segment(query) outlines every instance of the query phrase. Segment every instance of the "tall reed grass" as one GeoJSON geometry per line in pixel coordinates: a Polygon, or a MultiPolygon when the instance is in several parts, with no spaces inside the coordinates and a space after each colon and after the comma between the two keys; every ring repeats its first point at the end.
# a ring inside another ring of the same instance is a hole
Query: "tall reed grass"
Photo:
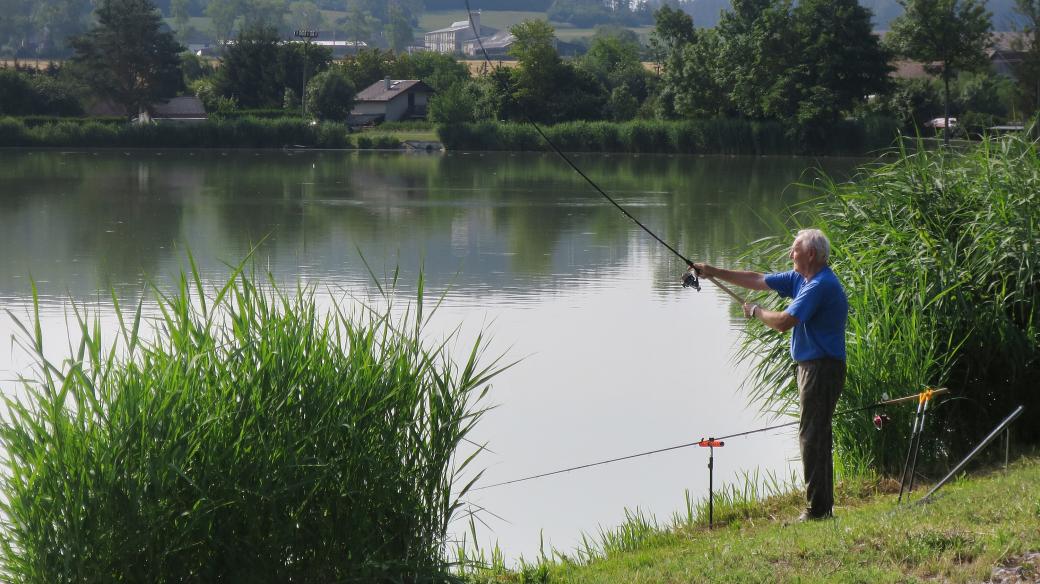
{"type": "MultiPolygon", "coordinates": [[[[823,177],[814,184],[820,196],[794,212],[796,226],[818,226],[832,238],[834,267],[850,298],[847,385],[838,409],[869,405],[885,397],[917,392],[928,386],[949,386],[957,397],[934,411],[921,451],[926,461],[959,456],[1019,403],[1035,413],[1016,428],[1016,436],[1034,443],[1040,436],[1036,412],[1040,402],[1036,389],[1040,376],[1040,160],[1035,145],[1021,136],[985,140],[967,151],[900,149],[865,167],[853,181],[841,185],[823,177]]],[[[849,467],[871,466],[890,473],[902,465],[914,404],[888,410],[894,421],[881,432],[874,430],[869,413],[835,418],[835,442],[840,464],[849,467]]],[[[797,401],[786,337],[752,324],[743,341],[741,356],[756,363],[749,384],[752,396],[776,411],[792,412],[797,401]]],[[[790,270],[786,252],[792,236],[787,234],[757,242],[745,256],[745,262],[765,270],[790,270]]]]}
{"type": "Polygon", "coordinates": [[[307,120],[293,118],[271,119],[245,117],[228,119],[214,118],[197,124],[163,123],[142,125],[114,124],[107,121],[77,121],[56,119],[53,123],[27,124],[16,118],[0,118],[0,147],[134,147],[141,148],[158,147],[171,148],[280,148],[288,146],[300,146],[320,148],[355,148],[349,128],[344,124],[324,122],[312,126],[307,120]]]}
{"type": "MultiPolygon", "coordinates": [[[[897,124],[892,120],[877,118],[841,122],[823,135],[825,139],[811,144],[805,144],[790,137],[789,128],[778,122],[720,118],[682,121],[642,120],[621,123],[603,122],[568,122],[544,127],[543,131],[561,150],[572,152],[615,152],[748,155],[787,155],[811,153],[823,153],[835,155],[861,155],[891,146],[897,134],[897,124]]],[[[532,126],[519,123],[482,122],[474,124],[445,125],[438,128],[438,133],[446,148],[454,150],[550,150],[532,126]]]]}
{"type": "Polygon", "coordinates": [[[156,293],[159,311],[153,340],[145,338],[141,304],[130,314],[115,302],[119,323],[118,342],[104,342],[98,320],[77,307],[74,323],[83,340],[60,365],[45,360],[39,313],[23,327],[27,346],[38,358],[39,378],[24,381],[18,398],[9,393],[0,425],[0,514],[4,533],[0,545],[0,575],[10,582],[360,582],[442,580],[447,572],[444,535],[469,485],[458,478],[472,458],[458,458],[457,448],[484,413],[479,403],[496,368],[479,365],[483,344],[479,338],[459,363],[450,358],[446,342],[428,346],[422,339],[428,318],[420,280],[418,300],[397,325],[391,310],[347,312],[342,305],[322,313],[310,288],[285,293],[253,276],[235,273],[223,287],[209,291],[194,271],[170,295],[156,293]]]}

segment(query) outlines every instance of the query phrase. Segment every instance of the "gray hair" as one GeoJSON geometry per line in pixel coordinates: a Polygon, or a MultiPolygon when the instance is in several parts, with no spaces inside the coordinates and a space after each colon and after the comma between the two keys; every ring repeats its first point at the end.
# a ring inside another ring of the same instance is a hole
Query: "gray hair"
{"type": "Polygon", "coordinates": [[[808,248],[814,250],[817,262],[823,265],[828,264],[830,252],[830,243],[826,235],[819,229],[812,228],[810,229],[803,229],[798,232],[795,240],[801,239],[808,248]]]}

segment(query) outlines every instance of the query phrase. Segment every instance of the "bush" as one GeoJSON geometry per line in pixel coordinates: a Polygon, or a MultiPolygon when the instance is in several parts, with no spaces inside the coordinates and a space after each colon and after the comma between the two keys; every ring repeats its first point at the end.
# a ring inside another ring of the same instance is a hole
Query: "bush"
{"type": "MultiPolygon", "coordinates": [[[[155,582],[247,582],[418,581],[443,580],[447,573],[445,535],[466,488],[456,482],[468,459],[456,459],[456,450],[484,413],[475,407],[494,370],[477,365],[479,337],[467,359],[456,365],[441,342],[430,349],[423,341],[422,283],[413,321],[397,326],[391,312],[349,314],[339,305],[323,315],[311,289],[291,294],[259,288],[256,278],[234,275],[225,287],[204,293],[202,280],[182,277],[179,293],[156,298],[163,312],[153,340],[140,338],[141,312],[128,321],[120,313],[122,359],[109,352],[88,317],[77,311],[84,338],[59,372],[38,353],[39,379],[26,382],[19,400],[4,392],[7,408],[0,422],[1,508],[5,518],[0,570],[12,581],[69,582],[104,576],[105,580],[155,582]]],[[[27,347],[43,347],[38,322],[27,347]]]]}
{"type": "MultiPolygon", "coordinates": [[[[890,119],[873,117],[865,120],[842,121],[833,127],[824,142],[806,145],[788,139],[784,126],[778,122],[717,118],[713,119],[680,121],[642,120],[621,123],[601,122],[570,122],[543,127],[543,131],[562,151],[585,151],[749,155],[818,153],[825,154],[859,155],[891,145],[896,135],[896,123],[890,119]]],[[[485,122],[477,124],[446,124],[438,127],[438,134],[447,149],[468,150],[550,150],[530,124],[485,122]]]]}
{"type": "Polygon", "coordinates": [[[356,91],[352,81],[341,68],[332,68],[316,75],[307,85],[307,107],[309,112],[319,119],[333,121],[343,121],[347,119],[353,106],[356,91]]]}
{"type": "Polygon", "coordinates": [[[228,119],[211,119],[203,123],[187,124],[173,122],[141,125],[113,124],[106,121],[64,119],[29,127],[16,120],[9,122],[7,131],[0,134],[0,146],[75,147],[149,147],[220,148],[278,148],[289,146],[340,148],[349,146],[349,129],[345,124],[327,123],[315,125],[299,119],[259,119],[247,117],[228,119]]]}

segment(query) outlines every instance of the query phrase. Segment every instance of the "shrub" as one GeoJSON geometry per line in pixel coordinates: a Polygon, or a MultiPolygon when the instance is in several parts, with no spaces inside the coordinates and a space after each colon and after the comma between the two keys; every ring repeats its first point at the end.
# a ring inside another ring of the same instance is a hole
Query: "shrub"
{"type": "Polygon", "coordinates": [[[128,321],[116,302],[124,355],[108,349],[84,312],[75,313],[84,340],[59,370],[44,361],[39,323],[28,323],[26,343],[37,351],[40,378],[24,382],[20,399],[4,392],[7,408],[0,422],[2,510],[5,534],[0,550],[0,570],[12,581],[65,582],[95,579],[159,582],[259,582],[404,581],[444,579],[446,530],[467,487],[456,482],[469,459],[455,460],[457,447],[483,415],[476,405],[495,370],[478,366],[479,338],[465,361],[455,364],[442,343],[429,348],[423,341],[422,283],[417,304],[398,329],[390,307],[380,314],[363,309],[351,314],[338,304],[323,315],[311,289],[289,293],[260,289],[256,279],[235,274],[225,286],[206,293],[201,279],[182,277],[179,292],[157,298],[162,316],[151,341],[140,335],[141,308],[128,321]]]}
{"type": "Polygon", "coordinates": [[[309,112],[319,119],[334,121],[343,121],[347,119],[353,106],[356,91],[352,81],[341,68],[332,68],[316,75],[307,85],[307,107],[309,112]]]}

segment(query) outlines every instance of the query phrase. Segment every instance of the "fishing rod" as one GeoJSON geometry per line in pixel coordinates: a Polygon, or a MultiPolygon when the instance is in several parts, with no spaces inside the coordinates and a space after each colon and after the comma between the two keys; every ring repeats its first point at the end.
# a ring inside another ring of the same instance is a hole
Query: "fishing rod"
{"type": "MultiPolygon", "coordinates": [[[[717,445],[723,440],[746,436],[792,426],[800,423],[800,420],[786,423],[723,436],[714,437],[638,453],[580,465],[483,486],[470,489],[471,492],[519,483],[593,467],[680,449],[695,446],[706,446],[717,445]]],[[[949,388],[929,389],[924,392],[893,399],[880,401],[866,406],[841,411],[832,415],[836,416],[852,414],[874,408],[891,406],[919,399],[926,394],[930,397],[947,393],[949,388]]]]}
{"type": "MultiPolygon", "coordinates": [[[[687,264],[688,269],[684,274],[681,281],[684,288],[689,287],[701,291],[699,280],[701,273],[692,261],[652,231],[608,194],[595,182],[589,177],[548,137],[539,125],[527,114],[526,109],[521,108],[521,114],[524,119],[548,145],[563,160],[597,192],[607,200],[622,213],[658,242],[687,264]]],[[[469,0],[464,0],[470,26],[486,63],[490,69],[497,69],[491,61],[475,24],[469,0]]],[[[710,276],[704,276],[730,296],[737,303],[743,305],[746,301],[716,279],[710,276]]]]}

